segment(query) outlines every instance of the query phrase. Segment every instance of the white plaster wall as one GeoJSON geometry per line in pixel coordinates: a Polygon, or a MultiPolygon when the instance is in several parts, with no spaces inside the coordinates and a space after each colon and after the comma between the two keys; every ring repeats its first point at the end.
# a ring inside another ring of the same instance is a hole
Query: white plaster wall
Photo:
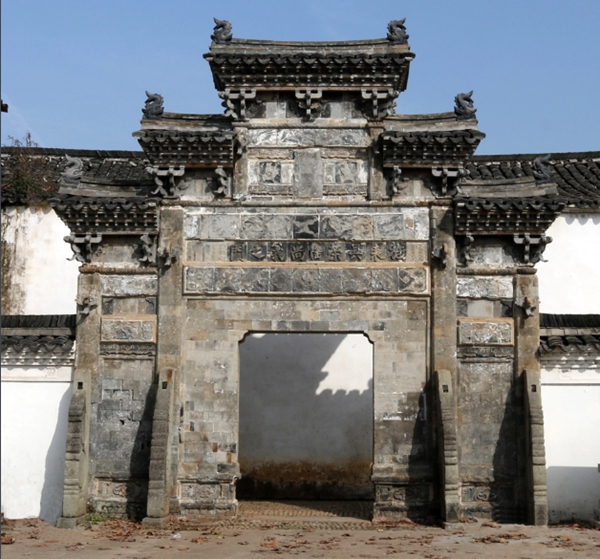
{"type": "Polygon", "coordinates": [[[546,233],[554,240],[547,246],[543,258],[548,261],[537,264],[539,282],[540,304],[540,312],[556,314],[600,314],[600,214],[564,214],[559,216],[546,233]]]}
{"type": "MultiPolygon", "coordinates": [[[[62,513],[63,480],[69,405],[71,397],[71,381],[42,382],[11,381],[1,380],[1,508],[6,518],[13,519],[39,517],[54,525],[62,513]]],[[[57,378],[71,378],[71,366],[57,370],[57,378]]],[[[22,370],[27,377],[41,377],[40,371],[22,370]]],[[[16,371],[12,370],[12,376],[17,377],[16,371]]]]}
{"type": "Polygon", "coordinates": [[[580,520],[593,521],[593,509],[600,508],[600,437],[597,430],[600,425],[600,367],[588,368],[584,363],[582,367],[572,368],[548,365],[542,369],[542,401],[544,414],[549,514],[551,523],[570,520],[580,520]]]}
{"type": "Polygon", "coordinates": [[[74,314],[76,310],[77,279],[79,263],[75,261],[67,261],[73,255],[69,244],[64,241],[64,237],[70,234],[69,229],[48,205],[26,207],[24,206],[10,207],[2,210],[2,218],[3,250],[11,250],[13,255],[9,272],[10,285],[3,284],[3,289],[9,289],[14,295],[8,308],[3,309],[3,314],[74,314]]]}
{"type": "Polygon", "coordinates": [[[373,451],[373,358],[372,345],[363,334],[252,334],[240,346],[240,459],[247,460],[283,462],[300,461],[327,463],[338,463],[350,460],[372,461],[373,451]]]}

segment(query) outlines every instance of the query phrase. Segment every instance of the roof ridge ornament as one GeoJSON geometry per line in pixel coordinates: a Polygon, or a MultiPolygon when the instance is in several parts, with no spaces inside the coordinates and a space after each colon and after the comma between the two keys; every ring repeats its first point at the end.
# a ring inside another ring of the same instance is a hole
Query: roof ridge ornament
{"type": "Polygon", "coordinates": [[[145,107],[142,111],[145,119],[159,119],[162,117],[164,110],[163,104],[164,100],[163,96],[157,93],[149,93],[147,90],[146,93],[147,98],[145,102],[145,107]]]}
{"type": "Polygon", "coordinates": [[[388,32],[387,37],[388,41],[392,44],[399,45],[407,45],[409,36],[406,32],[406,28],[404,24],[407,18],[404,18],[400,20],[393,20],[388,23],[388,32]]]}
{"type": "Polygon", "coordinates": [[[474,106],[473,99],[472,101],[473,89],[468,93],[460,93],[456,95],[455,100],[455,105],[454,112],[458,120],[474,119],[476,118],[475,114],[477,110],[474,106]]]}
{"type": "Polygon", "coordinates": [[[65,158],[67,162],[64,171],[61,173],[60,182],[62,184],[74,186],[78,186],[80,183],[84,173],[83,166],[84,165],[82,159],[76,157],[72,157],[65,153],[65,158]]]}
{"type": "Polygon", "coordinates": [[[551,181],[555,171],[550,161],[551,155],[549,154],[545,156],[539,156],[535,158],[532,165],[533,167],[533,175],[537,182],[547,182],[551,181]]]}
{"type": "Polygon", "coordinates": [[[232,32],[232,25],[229,21],[225,20],[220,20],[216,18],[213,18],[215,25],[213,32],[211,36],[213,43],[218,44],[230,44],[233,37],[232,32]]]}

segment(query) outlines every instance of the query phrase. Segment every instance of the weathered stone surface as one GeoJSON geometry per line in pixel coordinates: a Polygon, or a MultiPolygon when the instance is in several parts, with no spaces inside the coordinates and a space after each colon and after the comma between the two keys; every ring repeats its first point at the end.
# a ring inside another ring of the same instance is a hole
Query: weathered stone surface
{"type": "Polygon", "coordinates": [[[409,240],[427,240],[429,237],[429,220],[427,210],[418,208],[404,208],[400,214],[396,213],[390,214],[377,214],[373,216],[375,238],[382,239],[409,240]]]}
{"type": "MultiPolygon", "coordinates": [[[[352,78],[331,74],[331,68],[374,64],[388,72],[409,48],[384,42],[301,46],[279,44],[295,53],[277,58],[277,63],[295,60],[308,69],[314,48],[334,56],[315,57],[313,82],[344,83],[349,87],[311,91],[309,105],[301,103],[302,91],[253,89],[222,91],[227,117],[167,115],[159,121],[143,120],[144,138],[152,138],[153,159],[163,140],[176,150],[186,169],[155,167],[155,178],[164,177],[162,193],[173,197],[153,203],[150,240],[125,222],[101,238],[93,228],[93,187],[86,187],[87,202],[69,201],[69,223],[77,227],[79,257],[86,261],[80,280],[75,391],[70,411],[64,498],[66,526],[90,509],[121,515],[146,513],[148,523],[160,524],[170,514],[236,512],[235,484],[240,477],[240,345],[247,333],[365,333],[373,347],[372,404],[372,477],[366,482],[375,495],[375,519],[444,517],[451,522],[472,515],[513,522],[530,521],[543,524],[546,518],[541,408],[538,396],[523,393],[524,385],[538,386],[536,352],[538,342],[537,289],[532,263],[543,245],[539,230],[558,212],[533,199],[528,202],[455,199],[457,169],[467,169],[467,137],[481,139],[475,121],[457,121],[453,114],[388,118],[396,90],[364,88],[361,79],[388,79],[358,72],[352,78]],[[536,242],[526,251],[524,235],[515,254],[511,228],[536,230],[536,242]],[[156,269],[147,266],[156,249],[156,269]]],[[[221,68],[246,64],[246,70],[228,78],[261,82],[265,57],[248,55],[248,49],[270,56],[273,45],[239,40],[213,46],[209,59],[221,68]]],[[[358,398],[356,388],[330,388],[329,356],[316,367],[307,393],[323,402],[346,403],[358,398]]],[[[146,203],[127,183],[127,195],[146,203]]],[[[107,210],[115,203],[107,198],[100,206],[107,210]]],[[[299,474],[297,492],[302,493],[304,478],[299,474]]],[[[151,178],[139,188],[156,187],[151,178]]]]}
{"type": "Polygon", "coordinates": [[[368,147],[370,143],[370,139],[364,130],[355,130],[349,129],[343,130],[341,134],[335,131],[324,129],[304,129],[300,130],[284,129],[251,129],[248,133],[248,137],[250,146],[275,147],[285,146],[296,147],[310,147],[321,146],[325,147],[338,146],[344,147],[349,146],[368,147]]]}
{"type": "Polygon", "coordinates": [[[245,239],[287,239],[292,237],[293,223],[291,216],[262,214],[263,215],[241,215],[240,238],[245,239]]]}
{"type": "Polygon", "coordinates": [[[426,241],[429,237],[428,231],[429,223],[427,213],[419,208],[403,208],[398,212],[393,214],[380,212],[362,213],[355,211],[331,212],[320,208],[311,213],[308,209],[296,214],[268,211],[248,213],[231,211],[204,214],[188,213],[185,220],[185,239],[222,240],[241,238],[251,240],[275,240],[279,241],[317,239],[325,241],[370,241],[391,243],[410,241],[426,241]]]}
{"type": "Polygon", "coordinates": [[[493,345],[511,345],[514,343],[513,338],[513,320],[497,321],[481,321],[461,319],[459,322],[459,344],[466,344],[493,345]]]}
{"type": "Polygon", "coordinates": [[[312,149],[308,150],[296,151],[295,156],[294,180],[293,193],[295,197],[302,198],[321,198],[323,194],[323,182],[322,178],[323,174],[321,157],[318,149],[312,149]]]}
{"type": "Polygon", "coordinates": [[[102,296],[115,296],[119,297],[128,296],[152,296],[157,294],[158,284],[158,278],[154,275],[103,275],[101,278],[102,296]]]}
{"type": "Polygon", "coordinates": [[[297,267],[293,268],[269,267],[189,267],[184,268],[184,288],[186,294],[245,293],[294,293],[298,294],[319,293],[394,293],[425,294],[429,291],[427,269],[423,267],[388,267],[384,268],[363,266],[341,267],[297,267]]]}
{"type": "Polygon", "coordinates": [[[513,276],[459,276],[457,279],[457,296],[478,299],[511,299],[513,295],[513,276]]]}
{"type": "Polygon", "coordinates": [[[156,337],[155,333],[156,323],[154,320],[128,320],[102,319],[102,326],[101,337],[102,341],[144,342],[154,342],[156,337]]]}

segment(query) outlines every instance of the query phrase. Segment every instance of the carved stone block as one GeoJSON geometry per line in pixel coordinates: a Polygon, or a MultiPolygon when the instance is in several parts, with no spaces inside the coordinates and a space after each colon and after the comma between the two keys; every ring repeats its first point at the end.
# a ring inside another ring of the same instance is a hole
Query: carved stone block
{"type": "Polygon", "coordinates": [[[427,291],[428,287],[427,272],[425,268],[398,268],[398,292],[407,292],[422,293],[427,291]]]}
{"type": "Polygon", "coordinates": [[[386,268],[382,269],[373,269],[371,274],[372,280],[371,289],[375,292],[386,292],[390,293],[398,291],[398,273],[396,269],[392,268],[386,268]]]}
{"type": "Polygon", "coordinates": [[[125,343],[103,342],[100,345],[100,356],[117,356],[121,358],[126,358],[153,357],[156,353],[156,346],[152,343],[125,343]]]}
{"type": "Polygon", "coordinates": [[[269,289],[269,270],[264,268],[247,268],[243,270],[243,274],[240,281],[241,284],[240,291],[244,292],[245,291],[253,293],[258,293],[267,292],[269,289]]]}
{"type": "Polygon", "coordinates": [[[102,295],[107,296],[115,296],[119,297],[128,296],[152,296],[157,294],[158,286],[158,278],[154,275],[104,275],[101,277],[102,295]]]}
{"type": "Polygon", "coordinates": [[[211,267],[187,267],[185,270],[184,283],[185,281],[185,291],[193,293],[211,292],[214,291],[215,273],[215,269],[211,267]]]}
{"type": "Polygon", "coordinates": [[[322,164],[319,149],[297,151],[295,155],[294,182],[293,191],[294,195],[300,198],[321,198],[323,194],[322,181],[322,164]]]}
{"type": "MultiPolygon", "coordinates": [[[[304,265],[293,268],[240,266],[214,267],[210,266],[186,267],[184,271],[184,289],[187,294],[248,293],[295,293],[299,294],[326,293],[338,294],[345,293],[406,293],[423,294],[428,292],[428,273],[426,268],[405,266],[400,268],[392,267],[383,268],[370,266],[350,267],[330,267],[326,266],[312,267],[304,265]]],[[[308,254],[299,250],[297,258],[305,258],[308,254]]]]}
{"type": "Polygon", "coordinates": [[[215,271],[214,290],[218,292],[237,292],[241,291],[241,283],[244,272],[242,268],[216,268],[215,271]]]}
{"type": "Polygon", "coordinates": [[[429,237],[429,218],[426,210],[419,208],[404,208],[402,213],[388,214],[376,214],[373,216],[374,230],[375,237],[379,239],[408,240],[427,240],[429,237]]]}
{"type": "Polygon", "coordinates": [[[459,322],[459,344],[466,344],[493,345],[513,345],[513,321],[510,319],[494,321],[488,321],[461,319],[459,322]]]}
{"type": "Polygon", "coordinates": [[[155,334],[156,326],[156,322],[152,320],[128,320],[102,319],[101,341],[126,342],[154,342],[156,338],[155,334]]]}
{"type": "Polygon", "coordinates": [[[148,482],[145,480],[126,480],[98,479],[96,482],[95,494],[98,499],[110,501],[132,501],[143,502],[146,500],[148,491],[148,482]]]}
{"type": "Polygon", "coordinates": [[[491,299],[511,299],[513,296],[513,278],[510,276],[470,276],[466,277],[457,277],[457,296],[460,297],[491,299]]]}
{"type": "Polygon", "coordinates": [[[287,239],[292,238],[292,233],[293,229],[291,216],[264,214],[259,215],[242,215],[241,220],[241,225],[240,238],[245,239],[268,240],[287,239]]]}
{"type": "Polygon", "coordinates": [[[318,216],[302,215],[294,218],[293,227],[293,233],[294,239],[313,239],[318,238],[319,230],[319,221],[318,216]]]}

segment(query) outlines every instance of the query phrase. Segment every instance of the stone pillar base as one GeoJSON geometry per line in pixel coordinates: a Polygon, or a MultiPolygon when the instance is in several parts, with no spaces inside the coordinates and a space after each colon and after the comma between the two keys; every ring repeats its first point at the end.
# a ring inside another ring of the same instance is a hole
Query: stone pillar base
{"type": "Polygon", "coordinates": [[[58,519],[57,526],[58,528],[67,529],[75,529],[78,524],[83,520],[85,515],[81,515],[76,517],[61,517],[58,519]]]}
{"type": "Polygon", "coordinates": [[[442,526],[445,530],[454,531],[464,531],[465,527],[463,523],[457,522],[443,522],[442,526]]]}
{"type": "Polygon", "coordinates": [[[168,516],[164,516],[166,517],[161,517],[157,518],[153,517],[146,517],[142,520],[142,524],[145,526],[158,527],[164,527],[168,521],[170,517],[168,516]]]}
{"type": "Polygon", "coordinates": [[[181,510],[181,514],[186,516],[201,517],[234,517],[237,515],[238,507],[238,500],[228,500],[226,501],[220,501],[209,503],[191,504],[182,506],[181,510]]]}

